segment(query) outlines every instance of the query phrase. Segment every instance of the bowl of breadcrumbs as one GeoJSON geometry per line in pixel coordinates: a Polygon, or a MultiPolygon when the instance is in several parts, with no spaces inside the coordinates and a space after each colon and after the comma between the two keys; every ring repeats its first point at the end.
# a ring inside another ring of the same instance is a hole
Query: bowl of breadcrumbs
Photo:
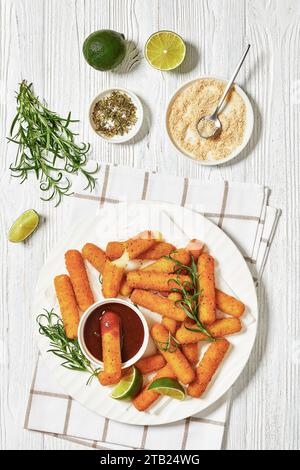
{"type": "Polygon", "coordinates": [[[234,84],[218,116],[222,125],[222,131],[216,136],[209,139],[202,138],[199,134],[196,127],[197,123],[201,117],[209,115],[214,111],[223,92],[227,82],[223,79],[208,77],[204,77],[189,82],[180,87],[173,96],[167,108],[166,121],[167,132],[172,143],[181,153],[204,165],[218,165],[229,161],[236,157],[246,146],[251,136],[254,122],[253,110],[249,99],[245,93],[238,85],[234,84]]]}

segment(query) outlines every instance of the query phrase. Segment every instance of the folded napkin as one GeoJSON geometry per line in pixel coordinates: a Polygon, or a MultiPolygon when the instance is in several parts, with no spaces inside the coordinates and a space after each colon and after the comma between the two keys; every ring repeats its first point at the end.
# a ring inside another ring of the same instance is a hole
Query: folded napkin
{"type": "MultiPolygon", "coordinates": [[[[70,222],[83,216],[93,215],[104,205],[122,202],[143,200],[168,202],[189,208],[204,215],[223,229],[239,248],[247,262],[256,284],[262,275],[281,211],[268,206],[269,189],[262,185],[241,183],[230,183],[226,181],[204,181],[173,176],[118,166],[103,165],[100,169],[98,181],[94,192],[90,194],[79,189],[75,189],[70,216],[70,222]]],[[[39,358],[36,366],[27,408],[24,428],[45,433],[96,449],[176,449],[197,450],[212,449],[216,450],[221,448],[230,400],[230,391],[213,405],[199,414],[178,422],[160,426],[135,426],[119,423],[100,416],[90,411],[66,394],[49,376],[41,358],[39,358]]]]}

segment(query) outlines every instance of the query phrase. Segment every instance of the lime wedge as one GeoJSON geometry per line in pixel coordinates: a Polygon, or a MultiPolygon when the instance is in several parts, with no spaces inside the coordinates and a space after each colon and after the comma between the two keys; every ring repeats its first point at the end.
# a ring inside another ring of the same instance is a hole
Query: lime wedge
{"type": "Polygon", "coordinates": [[[148,390],[154,390],[158,393],[165,395],[178,400],[184,400],[185,398],[185,391],[184,389],[177,380],[170,378],[160,378],[153,381],[148,388],[148,390]]]}
{"type": "Polygon", "coordinates": [[[159,31],[150,36],[145,46],[145,55],[150,65],[157,69],[166,71],[171,70],[179,66],[183,61],[185,57],[186,49],[185,43],[179,35],[171,31],[159,31]]]}
{"type": "Polygon", "coordinates": [[[20,215],[13,224],[10,229],[8,234],[8,238],[10,242],[18,243],[23,241],[29,237],[33,233],[37,227],[39,223],[39,216],[37,212],[33,209],[29,209],[20,215]]]}
{"type": "Polygon", "coordinates": [[[116,386],[113,391],[111,395],[112,398],[119,399],[132,398],[138,394],[141,388],[143,380],[142,375],[137,368],[133,366],[125,376],[121,380],[116,386]]]}

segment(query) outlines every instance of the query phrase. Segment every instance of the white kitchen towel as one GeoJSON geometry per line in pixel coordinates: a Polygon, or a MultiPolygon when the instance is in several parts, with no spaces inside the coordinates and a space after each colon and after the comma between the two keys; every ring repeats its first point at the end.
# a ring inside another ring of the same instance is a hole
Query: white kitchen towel
{"type": "MultiPolygon", "coordinates": [[[[258,283],[264,269],[280,212],[268,206],[269,189],[261,185],[215,181],[203,182],[199,180],[166,175],[135,169],[117,166],[103,165],[100,169],[98,181],[94,192],[90,194],[75,188],[73,208],[70,214],[70,222],[83,216],[93,215],[103,205],[129,201],[145,200],[170,202],[184,206],[203,214],[215,223],[228,234],[240,249],[252,272],[254,279],[258,283]]],[[[25,420],[25,428],[49,434],[96,449],[147,449],[151,450],[176,449],[197,450],[212,449],[216,450],[221,448],[230,400],[230,391],[210,408],[199,414],[178,422],[161,426],[133,426],[115,422],[100,416],[90,411],[66,394],[50,377],[40,357],[37,363],[29,398],[25,420]]]]}

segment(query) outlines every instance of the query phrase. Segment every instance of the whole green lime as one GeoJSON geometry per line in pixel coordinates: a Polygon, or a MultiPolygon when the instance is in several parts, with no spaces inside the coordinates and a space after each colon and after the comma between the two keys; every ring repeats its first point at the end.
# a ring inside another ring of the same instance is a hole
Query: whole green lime
{"type": "Polygon", "coordinates": [[[126,52],[126,48],[124,35],[112,30],[99,30],[89,35],[85,40],[83,46],[83,53],[85,58],[89,65],[98,70],[104,71],[113,69],[119,65],[124,59],[126,52]]]}

